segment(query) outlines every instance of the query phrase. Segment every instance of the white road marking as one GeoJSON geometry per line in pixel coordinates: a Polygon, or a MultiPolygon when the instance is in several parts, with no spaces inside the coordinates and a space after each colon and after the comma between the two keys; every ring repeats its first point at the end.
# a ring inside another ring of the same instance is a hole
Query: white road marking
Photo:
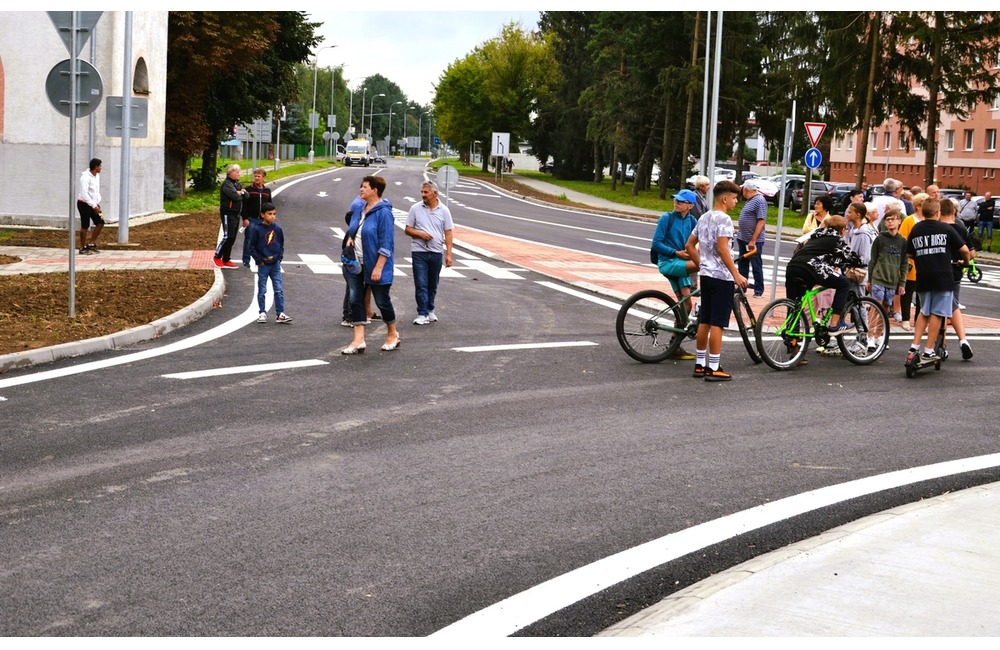
{"type": "Polygon", "coordinates": [[[887,473],[831,486],[792,496],[739,512],[664,536],[581,567],[528,589],[457,621],[431,635],[467,639],[481,639],[508,636],[531,624],[616,584],[671,561],[742,534],[812,511],[849,500],[924,481],[999,466],[1000,454],[992,454],[887,473]]]}
{"type": "Polygon", "coordinates": [[[587,341],[573,341],[571,342],[559,342],[524,344],[517,344],[463,347],[453,348],[454,351],[465,352],[482,352],[512,350],[537,349],[594,346],[599,344],[587,341]]]}
{"type": "Polygon", "coordinates": [[[321,191],[317,193],[318,198],[319,197],[324,198],[328,195],[326,191],[321,191]]]}
{"type": "Polygon", "coordinates": [[[161,376],[165,378],[186,379],[192,379],[236,374],[264,372],[287,369],[307,367],[319,365],[326,365],[330,362],[314,359],[308,359],[299,361],[285,362],[213,369],[208,370],[166,374],[161,376]]]}

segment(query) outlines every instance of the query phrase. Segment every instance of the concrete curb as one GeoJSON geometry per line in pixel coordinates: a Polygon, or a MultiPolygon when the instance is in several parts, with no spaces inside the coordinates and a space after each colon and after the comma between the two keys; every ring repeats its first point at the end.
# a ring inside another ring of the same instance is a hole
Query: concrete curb
{"type": "Polygon", "coordinates": [[[215,280],[212,287],[200,298],[190,305],[151,323],[99,337],[57,345],[39,349],[0,355],[0,374],[14,369],[25,368],[66,358],[79,356],[96,352],[119,349],[143,341],[154,339],[193,322],[203,317],[213,309],[213,305],[224,297],[225,283],[223,274],[220,269],[215,269],[215,280]]]}

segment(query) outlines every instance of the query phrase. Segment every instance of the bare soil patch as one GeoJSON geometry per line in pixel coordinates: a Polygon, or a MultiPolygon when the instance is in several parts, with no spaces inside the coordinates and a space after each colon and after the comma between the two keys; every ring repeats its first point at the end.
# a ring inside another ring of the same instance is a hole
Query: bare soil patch
{"type": "MultiPolygon", "coordinates": [[[[0,276],[0,355],[101,336],[152,322],[191,304],[210,289],[214,281],[214,272],[210,270],[152,270],[148,271],[90,271],[76,273],[75,302],[75,318],[69,318],[69,273],[46,273],[0,276]]],[[[100,249],[122,248],[146,250],[197,250],[214,249],[219,226],[217,214],[197,213],[129,227],[129,241],[139,246],[118,247],[116,228],[105,228],[98,242],[100,249]]],[[[0,245],[68,248],[68,234],[63,231],[0,228],[0,245]]],[[[18,259],[0,255],[0,263],[14,263],[18,259]]]]}

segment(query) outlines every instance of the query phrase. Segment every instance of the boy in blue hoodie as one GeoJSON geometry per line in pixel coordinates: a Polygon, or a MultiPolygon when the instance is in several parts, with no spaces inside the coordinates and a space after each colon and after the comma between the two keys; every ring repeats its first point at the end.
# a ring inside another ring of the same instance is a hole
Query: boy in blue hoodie
{"type": "Polygon", "coordinates": [[[284,237],[282,228],[276,223],[277,213],[275,206],[269,202],[261,205],[261,221],[253,225],[249,232],[250,254],[257,266],[258,276],[258,288],[257,295],[259,310],[258,324],[267,322],[267,315],[265,307],[265,297],[268,278],[270,278],[273,290],[278,323],[289,323],[292,319],[284,313],[283,285],[280,265],[284,252],[284,237]]]}

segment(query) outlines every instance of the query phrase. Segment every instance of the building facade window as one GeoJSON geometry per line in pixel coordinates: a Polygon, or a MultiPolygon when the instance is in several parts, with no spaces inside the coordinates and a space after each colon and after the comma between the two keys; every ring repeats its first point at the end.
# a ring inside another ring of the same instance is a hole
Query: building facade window
{"type": "Polygon", "coordinates": [[[878,146],[878,135],[876,132],[872,131],[870,135],[871,146],[872,150],[877,150],[878,146]]]}
{"type": "Polygon", "coordinates": [[[1000,93],[994,97],[991,106],[989,110],[994,111],[1000,110],[1000,93]]]}
{"type": "Polygon", "coordinates": [[[847,144],[847,150],[853,150],[854,140],[854,134],[853,132],[848,135],[847,144]]]}
{"type": "Polygon", "coordinates": [[[988,152],[992,152],[996,151],[996,141],[997,129],[986,129],[985,150],[988,152]]]}
{"type": "Polygon", "coordinates": [[[891,147],[891,133],[887,130],[884,134],[884,149],[888,151],[891,147]]]}
{"type": "Polygon", "coordinates": [[[972,151],[974,142],[974,130],[970,129],[964,129],[964,151],[972,151]]]}
{"type": "Polygon", "coordinates": [[[897,135],[897,142],[898,140],[897,148],[900,150],[905,150],[907,141],[904,133],[901,129],[897,135]]]}
{"type": "Polygon", "coordinates": [[[955,132],[952,128],[946,131],[946,150],[953,151],[955,146],[955,132]]]}

